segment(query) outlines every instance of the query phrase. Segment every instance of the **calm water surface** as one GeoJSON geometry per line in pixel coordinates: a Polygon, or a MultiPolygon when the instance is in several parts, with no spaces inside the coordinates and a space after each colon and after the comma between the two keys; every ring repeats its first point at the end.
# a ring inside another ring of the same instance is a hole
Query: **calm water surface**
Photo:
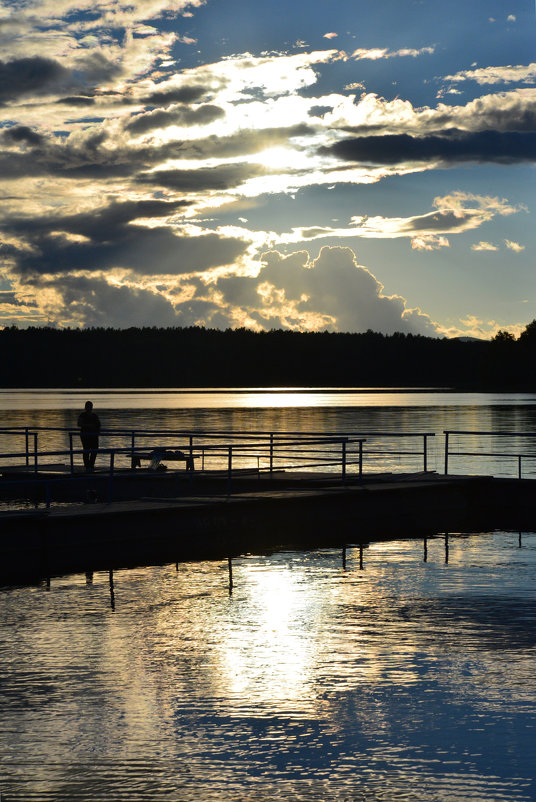
{"type": "MultiPolygon", "coordinates": [[[[213,431],[287,431],[307,433],[390,432],[432,432],[435,436],[428,441],[428,470],[444,471],[444,430],[536,432],[536,395],[528,393],[465,393],[370,389],[360,391],[329,389],[314,391],[302,388],[289,388],[285,390],[163,390],[151,391],[129,390],[0,390],[0,428],[19,426],[76,428],[76,421],[87,397],[92,399],[105,427],[117,429],[161,429],[213,431]]],[[[492,473],[498,476],[517,476],[517,453],[536,454],[535,440],[526,438],[450,437],[451,450],[493,454],[508,452],[510,457],[451,457],[449,464],[450,473],[492,473]]],[[[365,446],[364,471],[422,470],[423,461],[421,456],[379,456],[373,453],[380,448],[401,451],[401,440],[369,437],[365,446]]],[[[68,449],[68,436],[58,431],[39,434],[39,450],[68,449]]],[[[23,438],[0,433],[0,453],[17,452],[24,448],[23,438]]],[[[101,443],[104,447],[130,446],[130,438],[102,437],[101,443]]],[[[523,476],[536,475],[536,459],[523,459],[523,476]]],[[[422,450],[422,441],[414,440],[405,450],[422,450]]]]}
{"type": "Polygon", "coordinates": [[[447,565],[443,539],[429,540],[426,564],[421,540],[375,544],[364,550],[364,570],[359,570],[358,550],[349,550],[344,570],[340,552],[288,553],[238,558],[234,565],[234,591],[229,595],[226,564],[207,562],[115,572],[112,608],[108,573],[52,579],[51,586],[0,590],[0,675],[3,705],[0,738],[2,799],[11,800],[397,800],[535,800],[536,535],[511,533],[450,537],[447,565]]]}

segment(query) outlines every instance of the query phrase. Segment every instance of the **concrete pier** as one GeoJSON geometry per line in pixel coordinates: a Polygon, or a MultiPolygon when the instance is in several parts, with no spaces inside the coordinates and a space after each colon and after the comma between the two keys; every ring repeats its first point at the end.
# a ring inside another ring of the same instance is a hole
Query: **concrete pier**
{"type": "Polygon", "coordinates": [[[536,519],[536,481],[500,479],[489,477],[440,476],[433,473],[397,476],[383,474],[360,483],[350,477],[344,483],[330,475],[281,473],[268,478],[239,477],[232,495],[225,493],[225,479],[216,477],[190,486],[193,492],[174,496],[146,496],[114,502],[79,503],[41,509],[0,513],[0,584],[32,581],[58,574],[196,559],[223,558],[249,552],[259,552],[281,548],[314,548],[362,544],[378,539],[431,536],[441,532],[475,532],[496,529],[535,529],[536,519]]]}

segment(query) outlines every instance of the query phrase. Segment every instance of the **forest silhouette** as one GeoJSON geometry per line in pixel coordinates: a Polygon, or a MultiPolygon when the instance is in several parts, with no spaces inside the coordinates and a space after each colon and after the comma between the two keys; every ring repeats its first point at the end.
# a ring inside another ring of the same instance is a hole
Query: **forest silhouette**
{"type": "Polygon", "coordinates": [[[535,390],[536,319],[516,338],[507,331],[501,331],[490,341],[438,338],[399,333],[387,335],[370,331],[363,333],[307,333],[278,330],[255,332],[244,328],[220,330],[199,327],[114,329],[110,328],[58,329],[49,327],[5,328],[0,331],[1,376],[0,384],[3,388],[130,387],[148,388],[285,386],[348,387],[417,387],[494,390],[535,390]]]}

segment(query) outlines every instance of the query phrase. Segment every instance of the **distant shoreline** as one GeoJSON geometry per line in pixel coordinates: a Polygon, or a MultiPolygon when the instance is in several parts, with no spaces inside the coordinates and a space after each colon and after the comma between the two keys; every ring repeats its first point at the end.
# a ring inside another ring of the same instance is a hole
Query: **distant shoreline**
{"type": "Polygon", "coordinates": [[[529,391],[536,387],[536,376],[531,368],[536,361],[536,325],[530,324],[517,341],[505,334],[493,341],[460,341],[401,334],[384,335],[370,331],[363,333],[307,333],[277,330],[254,332],[245,329],[213,330],[199,328],[179,329],[100,329],[78,330],[34,329],[5,329],[0,332],[0,354],[2,361],[0,385],[4,390],[40,389],[94,392],[113,390],[117,392],[201,393],[228,392],[299,393],[478,392],[529,391]]]}
{"type": "Polygon", "coordinates": [[[49,394],[65,392],[83,395],[88,393],[99,394],[113,393],[126,394],[132,394],[142,392],[149,394],[180,394],[239,393],[243,394],[250,393],[276,394],[281,393],[303,394],[310,393],[386,393],[461,392],[455,388],[449,387],[340,387],[285,387],[192,387],[184,388],[106,387],[89,387],[85,388],[61,387],[54,388],[48,387],[32,387],[0,388],[0,394],[19,393],[38,393],[49,394]]]}

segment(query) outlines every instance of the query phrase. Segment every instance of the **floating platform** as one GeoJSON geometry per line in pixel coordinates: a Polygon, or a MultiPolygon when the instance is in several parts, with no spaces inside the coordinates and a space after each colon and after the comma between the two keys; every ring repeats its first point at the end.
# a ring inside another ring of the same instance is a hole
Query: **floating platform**
{"type": "Polygon", "coordinates": [[[536,529],[536,481],[473,476],[443,476],[432,473],[369,476],[362,482],[351,475],[344,479],[332,474],[281,471],[269,474],[233,476],[233,494],[229,494],[226,475],[169,475],[169,482],[140,472],[125,472],[124,482],[118,473],[113,478],[115,491],[122,484],[128,489],[135,480],[137,497],[109,502],[104,498],[110,479],[105,473],[86,476],[85,492],[95,490],[88,503],[66,503],[46,509],[40,508],[0,512],[0,584],[34,581],[69,572],[111,569],[147,564],[228,557],[283,548],[317,548],[363,544],[380,539],[429,536],[447,532],[474,532],[498,529],[536,529]],[[180,492],[173,492],[179,482],[180,492]]]}

